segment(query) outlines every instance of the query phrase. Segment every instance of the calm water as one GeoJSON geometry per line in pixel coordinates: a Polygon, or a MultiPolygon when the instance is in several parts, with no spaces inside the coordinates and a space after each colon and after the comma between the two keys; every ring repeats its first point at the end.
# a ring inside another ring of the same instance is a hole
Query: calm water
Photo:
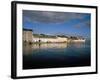
{"type": "Polygon", "coordinates": [[[29,44],[23,45],[23,69],[29,69],[44,68],[62,67],[73,67],[86,66],[90,66],[91,61],[90,60],[90,45],[87,41],[86,43],[51,43],[39,44],[27,45],[29,44]]]}

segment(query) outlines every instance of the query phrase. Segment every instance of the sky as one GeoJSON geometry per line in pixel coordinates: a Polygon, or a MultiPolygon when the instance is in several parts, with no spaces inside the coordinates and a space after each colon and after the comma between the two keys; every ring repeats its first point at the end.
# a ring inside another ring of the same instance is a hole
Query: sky
{"type": "Polygon", "coordinates": [[[23,10],[23,28],[30,29],[34,30],[33,31],[33,33],[41,34],[56,35],[60,35],[62,34],[70,36],[81,36],[85,38],[90,38],[90,31],[91,26],[90,22],[91,18],[91,14],[87,13],[83,13],[67,12],[59,12],[45,11],[41,11],[27,10],[23,10]]]}

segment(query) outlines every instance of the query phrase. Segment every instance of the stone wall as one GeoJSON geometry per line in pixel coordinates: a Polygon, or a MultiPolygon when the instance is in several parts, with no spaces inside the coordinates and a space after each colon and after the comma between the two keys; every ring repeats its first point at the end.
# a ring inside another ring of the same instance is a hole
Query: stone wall
{"type": "Polygon", "coordinates": [[[67,42],[67,38],[63,38],[59,37],[55,38],[37,38],[33,37],[33,42],[67,42]]]}
{"type": "Polygon", "coordinates": [[[32,30],[23,30],[23,41],[26,42],[33,42],[33,34],[32,30]]]}

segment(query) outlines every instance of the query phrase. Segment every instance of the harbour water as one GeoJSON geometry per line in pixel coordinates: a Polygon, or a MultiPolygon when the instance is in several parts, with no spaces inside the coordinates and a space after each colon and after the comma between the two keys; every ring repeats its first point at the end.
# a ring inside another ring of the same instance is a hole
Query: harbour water
{"type": "Polygon", "coordinates": [[[47,68],[65,67],[75,67],[86,66],[90,66],[91,64],[91,53],[90,42],[77,42],[75,43],[51,43],[35,44],[30,45],[28,44],[24,44],[23,47],[23,69],[32,69],[47,68]]]}

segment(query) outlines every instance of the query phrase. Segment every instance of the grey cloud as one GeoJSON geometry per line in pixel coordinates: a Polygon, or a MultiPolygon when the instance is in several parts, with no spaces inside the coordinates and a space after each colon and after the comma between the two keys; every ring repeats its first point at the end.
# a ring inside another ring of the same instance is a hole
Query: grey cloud
{"type": "Polygon", "coordinates": [[[81,13],[76,13],[62,12],[58,12],[44,11],[35,11],[31,10],[33,11],[29,10],[23,10],[23,18],[26,17],[28,21],[29,20],[33,22],[37,22],[50,23],[59,23],[63,22],[74,19],[81,19],[79,20],[83,19],[86,14],[81,14],[83,13],[79,14],[81,13]]]}
{"type": "Polygon", "coordinates": [[[74,26],[74,27],[79,28],[81,28],[83,26],[88,26],[89,29],[91,27],[90,20],[89,20],[84,21],[83,19],[83,21],[75,25],[74,26]]]}

